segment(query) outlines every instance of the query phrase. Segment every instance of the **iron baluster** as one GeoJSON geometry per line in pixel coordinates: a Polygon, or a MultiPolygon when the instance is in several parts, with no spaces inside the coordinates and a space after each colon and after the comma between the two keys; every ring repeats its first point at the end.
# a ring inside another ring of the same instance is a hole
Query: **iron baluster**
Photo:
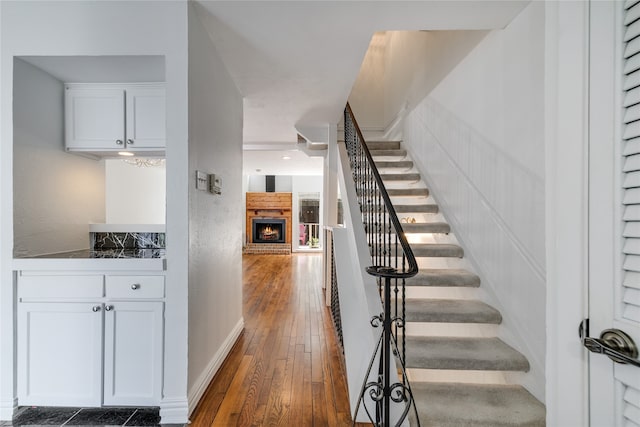
{"type": "Polygon", "coordinates": [[[406,278],[414,276],[418,271],[417,263],[405,236],[393,206],[349,105],[347,104],[345,111],[345,142],[359,201],[362,221],[367,235],[367,240],[373,265],[365,270],[376,279],[384,312],[371,318],[371,325],[376,328],[381,327],[379,339],[369,364],[355,412],[356,415],[366,398],[370,405],[375,405],[375,412],[371,413],[365,401],[363,408],[369,419],[376,427],[400,425],[406,418],[412,408],[417,417],[417,412],[405,368],[406,346],[405,328],[406,308],[406,278]],[[398,356],[400,378],[398,382],[391,364],[396,360],[391,354],[398,356]],[[391,420],[391,408],[394,403],[402,410],[397,419],[391,420]],[[368,381],[377,357],[378,363],[377,377],[375,381],[368,381]],[[391,280],[394,280],[393,287],[394,302],[391,301],[391,280]],[[399,336],[402,332],[401,350],[398,348],[399,336]]]}

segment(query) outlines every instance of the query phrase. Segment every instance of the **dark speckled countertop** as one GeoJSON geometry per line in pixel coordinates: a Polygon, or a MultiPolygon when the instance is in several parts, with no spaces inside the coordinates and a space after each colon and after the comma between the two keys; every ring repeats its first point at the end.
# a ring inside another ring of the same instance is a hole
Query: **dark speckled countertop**
{"type": "Polygon", "coordinates": [[[57,253],[37,256],[33,258],[60,259],[118,259],[122,258],[127,259],[144,259],[165,258],[166,249],[152,249],[146,248],[144,249],[114,249],[92,250],[89,249],[57,253]]]}

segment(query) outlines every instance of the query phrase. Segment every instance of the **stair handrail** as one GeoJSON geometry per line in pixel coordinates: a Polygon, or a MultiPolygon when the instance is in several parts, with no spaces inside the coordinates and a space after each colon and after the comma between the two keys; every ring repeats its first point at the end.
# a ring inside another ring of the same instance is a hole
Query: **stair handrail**
{"type": "Polygon", "coordinates": [[[352,172],[355,176],[355,171],[349,144],[352,141],[347,141],[347,129],[348,117],[354,128],[357,139],[353,140],[354,145],[359,141],[364,142],[360,146],[370,167],[379,191],[389,215],[390,220],[399,239],[403,252],[407,258],[408,270],[401,272],[393,271],[391,272],[384,269],[385,266],[374,265],[367,267],[366,271],[370,274],[377,277],[404,278],[409,278],[415,276],[419,271],[416,259],[407,240],[388,193],[370,152],[353,112],[348,102],[345,109],[345,142],[351,162],[352,172]]]}
{"type": "Polygon", "coordinates": [[[371,325],[375,328],[382,326],[382,330],[365,375],[354,416],[354,424],[361,404],[371,422],[377,427],[387,427],[391,425],[392,405],[399,405],[399,414],[394,425],[399,426],[404,422],[412,407],[419,427],[420,425],[414,399],[405,369],[406,343],[404,330],[406,309],[405,300],[405,279],[415,276],[418,272],[417,261],[407,240],[390,198],[351,108],[347,102],[344,113],[344,139],[373,264],[366,268],[367,273],[376,277],[384,309],[383,313],[371,319],[371,325]],[[395,357],[399,359],[401,382],[391,380],[391,365],[395,363],[395,357]],[[376,359],[378,360],[378,373],[376,381],[368,381],[376,359]],[[398,348],[398,332],[402,332],[401,352],[398,348]],[[394,291],[394,306],[393,310],[391,296],[392,286],[394,291]],[[368,410],[370,406],[375,406],[374,415],[368,410]],[[367,397],[372,401],[369,405],[364,401],[367,397]],[[395,235],[395,243],[392,243],[392,235],[395,235]],[[400,244],[401,252],[397,251],[400,244]]]}

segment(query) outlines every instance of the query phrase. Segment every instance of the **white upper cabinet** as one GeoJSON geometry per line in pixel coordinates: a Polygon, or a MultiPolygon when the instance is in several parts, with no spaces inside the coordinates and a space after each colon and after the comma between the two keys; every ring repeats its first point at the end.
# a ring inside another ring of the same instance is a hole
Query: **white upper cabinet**
{"type": "Polygon", "coordinates": [[[67,149],[87,149],[122,148],[125,135],[125,106],[124,91],[120,89],[73,89],[67,88],[65,100],[65,128],[67,149]]]}
{"type": "Polygon", "coordinates": [[[126,151],[158,154],[164,150],[166,138],[166,115],[164,86],[160,84],[132,84],[128,85],[110,84],[67,84],[65,92],[65,137],[67,150],[99,154],[111,152],[126,151]]]}
{"type": "Polygon", "coordinates": [[[165,92],[164,88],[134,88],[126,91],[126,142],[129,149],[165,147],[166,110],[165,105],[165,92]]]}

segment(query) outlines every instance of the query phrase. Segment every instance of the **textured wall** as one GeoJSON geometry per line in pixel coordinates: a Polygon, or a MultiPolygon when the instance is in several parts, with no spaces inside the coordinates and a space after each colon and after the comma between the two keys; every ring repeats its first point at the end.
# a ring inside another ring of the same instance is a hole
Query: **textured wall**
{"type": "Polygon", "coordinates": [[[532,372],[526,379],[526,385],[537,397],[544,400],[545,321],[544,121],[544,4],[533,2],[506,29],[493,31],[411,112],[405,123],[405,142],[432,189],[438,201],[482,279],[487,299],[501,311],[505,319],[501,333],[504,339],[524,353],[532,364],[532,372]]]}
{"type": "Polygon", "coordinates": [[[190,408],[217,369],[242,322],[242,226],[245,213],[242,201],[242,120],[243,114],[242,99],[201,22],[190,6],[189,18],[189,176],[194,178],[196,169],[222,177],[222,195],[195,190],[195,184],[189,186],[189,389],[190,408]]]}
{"type": "Polygon", "coordinates": [[[104,163],[66,153],[64,149],[64,92],[63,83],[41,70],[17,58],[14,63],[14,161],[13,165],[14,203],[14,256],[29,256],[89,248],[89,223],[104,222],[105,214],[105,200],[104,163]]]}

